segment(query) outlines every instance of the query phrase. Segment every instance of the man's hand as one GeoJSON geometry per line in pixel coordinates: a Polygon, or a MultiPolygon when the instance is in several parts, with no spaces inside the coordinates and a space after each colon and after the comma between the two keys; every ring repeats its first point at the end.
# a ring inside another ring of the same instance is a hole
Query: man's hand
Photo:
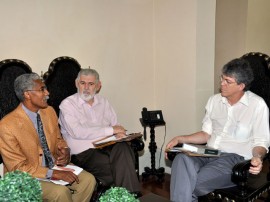
{"type": "Polygon", "coordinates": [[[253,157],[251,160],[251,166],[249,170],[250,173],[255,175],[259,174],[262,169],[263,165],[262,160],[260,157],[253,157]]]}
{"type": "Polygon", "coordinates": [[[71,183],[75,182],[79,183],[79,179],[77,175],[70,171],[69,171],[53,170],[52,179],[55,180],[63,180],[69,183],[69,184],[73,184],[71,183]]]}
{"type": "Polygon", "coordinates": [[[114,127],[113,125],[113,134],[118,134],[119,133],[126,134],[126,131],[124,127],[119,125],[115,125],[114,127]]]}
{"type": "Polygon", "coordinates": [[[64,147],[60,145],[58,145],[57,155],[58,155],[57,159],[56,160],[56,165],[63,166],[67,165],[70,161],[70,149],[68,147],[64,147]]]}
{"type": "MultiPolygon", "coordinates": [[[[199,131],[199,132],[194,133],[190,135],[177,136],[172,139],[167,145],[165,150],[173,148],[175,146],[180,143],[186,143],[201,144],[205,144],[208,140],[210,137],[211,136],[207,133],[203,131],[199,131]]],[[[165,158],[168,159],[167,154],[165,151],[165,158]]]]}
{"type": "MultiPolygon", "coordinates": [[[[168,149],[170,149],[177,145],[178,143],[179,145],[179,137],[174,137],[166,146],[166,147],[165,151],[168,149]]],[[[165,153],[165,158],[168,159],[167,152],[165,152],[165,153]]]]}
{"type": "Polygon", "coordinates": [[[267,151],[264,147],[258,146],[257,146],[253,148],[252,153],[253,156],[251,160],[251,166],[249,170],[250,173],[255,175],[259,174],[262,169],[263,165],[263,160],[262,160],[265,155],[266,155],[267,151]]]}
{"type": "Polygon", "coordinates": [[[126,137],[126,129],[122,126],[118,125],[114,125],[116,126],[113,126],[113,132],[116,138],[118,139],[126,137]]]}
{"type": "Polygon", "coordinates": [[[124,133],[117,133],[119,134],[115,134],[115,137],[118,139],[120,139],[123,138],[128,136],[124,133]]]}

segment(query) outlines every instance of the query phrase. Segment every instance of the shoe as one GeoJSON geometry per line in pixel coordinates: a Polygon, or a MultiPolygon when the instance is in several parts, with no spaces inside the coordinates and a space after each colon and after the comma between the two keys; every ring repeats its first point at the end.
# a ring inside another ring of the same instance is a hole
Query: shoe
{"type": "Polygon", "coordinates": [[[142,193],[139,191],[135,192],[132,192],[130,193],[134,195],[136,199],[142,197],[142,193]]]}

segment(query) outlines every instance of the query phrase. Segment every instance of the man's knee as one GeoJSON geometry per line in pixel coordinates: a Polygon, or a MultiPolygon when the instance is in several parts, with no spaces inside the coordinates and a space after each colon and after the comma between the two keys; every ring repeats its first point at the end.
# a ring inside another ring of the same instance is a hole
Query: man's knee
{"type": "Polygon", "coordinates": [[[178,154],[177,154],[174,159],[173,162],[173,163],[177,163],[184,164],[182,163],[187,162],[191,160],[190,157],[182,153],[178,154]]]}
{"type": "Polygon", "coordinates": [[[57,187],[57,189],[52,189],[51,188],[50,193],[49,193],[44,196],[43,195],[43,200],[52,201],[72,201],[71,193],[70,189],[69,189],[65,186],[60,185],[60,186],[57,187]]]}
{"type": "Polygon", "coordinates": [[[121,150],[119,151],[126,150],[131,150],[131,146],[126,142],[122,142],[118,143],[113,146],[113,150],[121,150]]]}
{"type": "Polygon", "coordinates": [[[79,176],[80,183],[81,182],[87,184],[89,184],[89,189],[93,189],[94,188],[96,184],[96,180],[94,176],[90,173],[86,171],[82,171],[79,176]]]}
{"type": "Polygon", "coordinates": [[[135,161],[134,151],[132,149],[130,145],[126,142],[122,142],[118,143],[114,145],[112,150],[111,153],[112,156],[116,157],[115,161],[117,159],[121,161],[122,158],[132,158],[133,161],[135,161]]]}

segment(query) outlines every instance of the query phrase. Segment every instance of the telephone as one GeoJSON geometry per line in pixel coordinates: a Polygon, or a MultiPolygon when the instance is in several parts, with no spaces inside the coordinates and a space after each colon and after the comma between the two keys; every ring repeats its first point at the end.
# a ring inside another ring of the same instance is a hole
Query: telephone
{"type": "Polygon", "coordinates": [[[144,107],[142,110],[142,121],[144,125],[154,126],[159,125],[165,125],[165,121],[163,119],[162,111],[160,110],[152,111],[148,111],[147,108],[144,107]]]}

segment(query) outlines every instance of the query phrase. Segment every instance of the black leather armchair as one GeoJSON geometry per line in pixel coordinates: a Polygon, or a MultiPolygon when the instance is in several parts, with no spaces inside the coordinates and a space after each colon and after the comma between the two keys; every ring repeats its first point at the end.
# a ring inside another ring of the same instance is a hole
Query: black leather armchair
{"type": "Polygon", "coordinates": [[[50,64],[47,72],[44,73],[43,78],[46,85],[50,94],[49,97],[48,104],[52,106],[55,110],[58,116],[59,114],[59,106],[63,99],[77,92],[77,90],[75,84],[75,80],[79,71],[81,70],[81,67],[77,60],[71,57],[65,56],[61,57],[58,57],[53,60],[50,64]]]}
{"type": "MultiPolygon", "coordinates": [[[[80,64],[74,58],[66,56],[62,56],[64,57],[59,57],[54,59],[50,64],[48,71],[43,75],[44,81],[47,87],[50,94],[48,102],[55,110],[59,116],[59,106],[63,99],[77,92],[75,85],[75,80],[77,75],[81,68],[80,64]]],[[[144,142],[140,139],[135,139],[131,141],[131,147],[133,148],[135,156],[135,168],[139,178],[139,157],[138,152],[144,149],[144,142]]],[[[104,187],[97,179],[98,185],[92,197],[91,201],[98,201],[98,199],[101,195],[108,187],[104,187]]]]}
{"type": "MultiPolygon", "coordinates": [[[[222,189],[218,189],[214,191],[206,196],[200,197],[199,201],[223,201],[240,202],[263,201],[270,201],[269,193],[268,195],[270,187],[270,180],[269,153],[264,159],[263,165],[264,164],[262,172],[258,175],[249,174],[250,160],[243,161],[237,164],[233,167],[232,172],[231,178],[236,186],[230,188],[222,189]]],[[[268,55],[262,53],[257,52],[253,52],[245,54],[241,57],[245,59],[250,63],[254,73],[254,80],[250,90],[264,99],[269,108],[270,106],[270,59],[268,55]]],[[[168,153],[168,157],[171,161],[175,157],[175,153],[168,153]]]]}
{"type": "MultiPolygon", "coordinates": [[[[16,78],[22,74],[27,73],[31,73],[32,71],[29,65],[23,61],[22,60],[14,59],[5,59],[0,62],[0,120],[7,114],[13,110],[18,106],[19,102],[14,91],[14,86],[13,84],[16,78]]],[[[0,157],[0,163],[2,163],[3,162],[1,156],[0,157]]]]}
{"type": "MultiPolygon", "coordinates": [[[[257,199],[260,199],[264,201],[270,201],[270,198],[267,198],[269,194],[265,193],[270,189],[270,176],[269,157],[269,153],[264,159],[264,165],[263,170],[258,176],[249,174],[250,160],[244,161],[235,165],[232,171],[232,180],[236,185],[236,187],[229,188],[225,189],[215,190],[215,192],[211,193],[211,198],[218,199],[222,199],[238,201],[253,201],[257,199]]],[[[252,52],[246,54],[241,57],[245,59],[250,63],[254,73],[254,80],[251,86],[250,90],[264,99],[269,108],[270,106],[270,59],[268,55],[262,53],[256,52],[252,52]]]]}

